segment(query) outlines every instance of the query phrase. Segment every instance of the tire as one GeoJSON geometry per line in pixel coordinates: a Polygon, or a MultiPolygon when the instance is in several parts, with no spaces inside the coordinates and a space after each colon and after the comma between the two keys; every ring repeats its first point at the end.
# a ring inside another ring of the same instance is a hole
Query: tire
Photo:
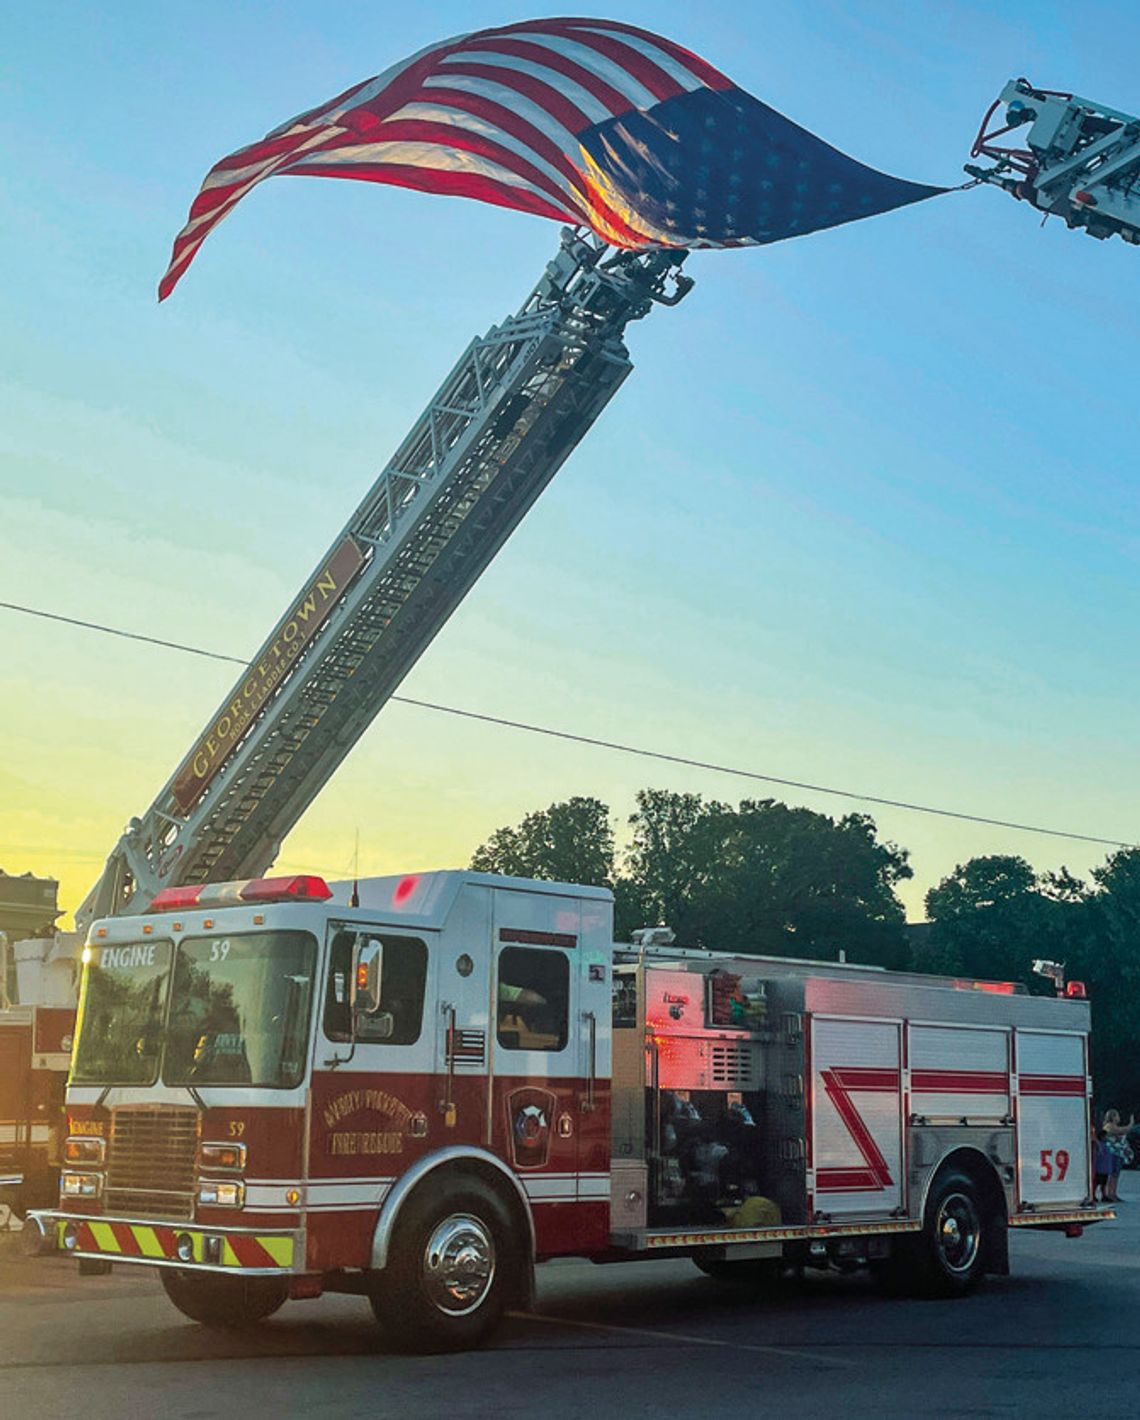
{"type": "Polygon", "coordinates": [[[257,1324],[275,1313],[287,1301],[288,1284],[271,1277],[226,1277],[215,1274],[195,1274],[185,1270],[162,1268],[160,1273],[163,1286],[169,1299],[177,1309],[190,1319],[208,1327],[220,1329],[239,1329],[257,1324]]]}
{"type": "Polygon", "coordinates": [[[966,1295],[980,1283],[993,1242],[992,1231],[1001,1224],[983,1204],[977,1183],[961,1169],[952,1169],[935,1179],[926,1206],[922,1234],[899,1239],[892,1257],[876,1267],[876,1274],[887,1293],[949,1298],[966,1295]]]}
{"type": "Polygon", "coordinates": [[[694,1257],[693,1262],[700,1271],[715,1281],[728,1285],[761,1289],[775,1286],[781,1277],[782,1262],[780,1258],[740,1260],[721,1259],[711,1260],[694,1257]]]}
{"type": "Polygon", "coordinates": [[[489,1337],[500,1322],[509,1300],[519,1295],[525,1257],[516,1240],[509,1211],[497,1192],[477,1178],[460,1178],[445,1184],[428,1185],[408,1202],[398,1221],[385,1268],[374,1276],[369,1294],[375,1317],[397,1349],[425,1353],[473,1349],[489,1337]]]}

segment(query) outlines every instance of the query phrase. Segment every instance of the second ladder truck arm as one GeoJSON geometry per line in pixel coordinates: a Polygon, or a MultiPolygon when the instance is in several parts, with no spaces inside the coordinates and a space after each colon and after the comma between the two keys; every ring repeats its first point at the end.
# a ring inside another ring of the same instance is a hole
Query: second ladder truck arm
{"type": "Polygon", "coordinates": [[[145,910],[159,888],[259,876],[272,863],[283,841],[633,368],[623,337],[626,326],[660,304],[675,305],[694,284],[679,272],[687,252],[619,253],[567,227],[558,253],[517,313],[471,343],[277,625],[149,809],[129,824],[76,918],[82,930],[95,918],[145,910]]]}
{"type": "Polygon", "coordinates": [[[1101,240],[1116,234],[1131,244],[1140,244],[1140,118],[1070,93],[1038,89],[1022,78],[1010,81],[985,115],[971,155],[997,160],[991,169],[967,164],[966,171],[978,181],[996,185],[1049,215],[1061,215],[1067,224],[1101,240]],[[1006,112],[994,118],[1003,103],[1006,112]]]}

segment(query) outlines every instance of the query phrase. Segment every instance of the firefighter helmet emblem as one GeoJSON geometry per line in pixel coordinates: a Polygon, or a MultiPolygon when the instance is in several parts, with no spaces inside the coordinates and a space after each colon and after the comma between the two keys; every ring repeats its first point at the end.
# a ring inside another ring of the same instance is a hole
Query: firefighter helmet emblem
{"type": "Polygon", "coordinates": [[[512,1092],[507,1101],[512,1153],[517,1168],[540,1167],[547,1163],[551,1134],[550,1122],[557,1100],[550,1092],[532,1087],[524,1087],[512,1092]]]}

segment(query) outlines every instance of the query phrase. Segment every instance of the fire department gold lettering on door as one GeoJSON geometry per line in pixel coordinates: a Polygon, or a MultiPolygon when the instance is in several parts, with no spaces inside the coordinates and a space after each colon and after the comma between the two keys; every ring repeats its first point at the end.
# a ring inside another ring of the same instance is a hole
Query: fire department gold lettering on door
{"type": "Polygon", "coordinates": [[[330,1131],[327,1140],[327,1150],[333,1156],[361,1156],[402,1154],[406,1135],[415,1133],[415,1116],[403,1102],[386,1091],[375,1089],[357,1089],[344,1092],[330,1100],[322,1109],[323,1122],[330,1131]],[[381,1122],[391,1127],[383,1129],[338,1130],[335,1126],[359,1112],[378,1114],[381,1122]]]}
{"type": "Polygon", "coordinates": [[[365,557],[359,545],[349,536],[338,546],[329,560],[290,609],[275,638],[250,667],[239,688],[183,762],[173,781],[172,794],[181,812],[188,812],[219,772],[251,724],[332,611],[343,591],[362,566],[365,557]]]}

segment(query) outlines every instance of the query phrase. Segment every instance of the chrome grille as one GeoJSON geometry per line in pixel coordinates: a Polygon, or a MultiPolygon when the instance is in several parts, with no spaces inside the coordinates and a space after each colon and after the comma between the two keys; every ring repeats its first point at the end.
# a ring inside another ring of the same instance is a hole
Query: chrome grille
{"type": "Polygon", "coordinates": [[[113,1110],[112,1117],[105,1200],[108,1212],[148,1218],[191,1219],[194,1210],[196,1153],[199,1134],[199,1112],[192,1108],[158,1105],[154,1106],[126,1106],[113,1110]]]}

